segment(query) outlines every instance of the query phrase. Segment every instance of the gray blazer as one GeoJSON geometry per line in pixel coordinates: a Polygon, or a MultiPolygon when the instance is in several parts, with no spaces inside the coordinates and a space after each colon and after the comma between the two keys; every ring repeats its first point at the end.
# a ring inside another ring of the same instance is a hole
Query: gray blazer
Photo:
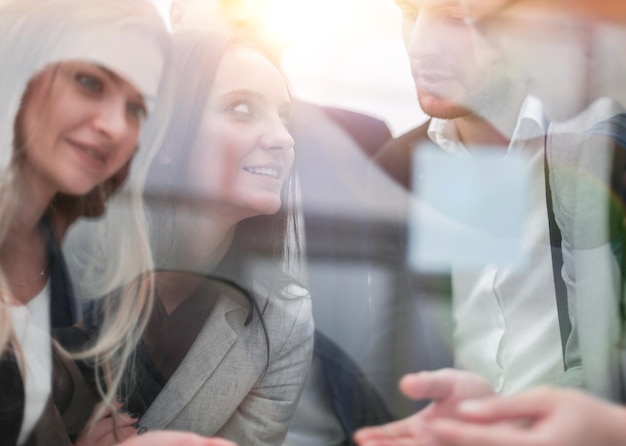
{"type": "Polygon", "coordinates": [[[139,427],[191,431],[203,435],[227,438],[241,445],[281,445],[286,434],[287,424],[292,415],[304,384],[312,355],[314,329],[311,311],[311,299],[305,289],[295,285],[290,285],[278,293],[256,293],[269,337],[269,363],[265,337],[259,316],[255,312],[251,324],[244,326],[249,310],[229,297],[221,295],[207,321],[181,364],[139,422],[139,427]]]}

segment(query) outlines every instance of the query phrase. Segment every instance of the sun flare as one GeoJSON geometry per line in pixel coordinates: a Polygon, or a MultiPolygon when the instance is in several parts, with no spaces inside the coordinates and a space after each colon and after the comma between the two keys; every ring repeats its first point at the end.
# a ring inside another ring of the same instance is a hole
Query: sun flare
{"type": "Polygon", "coordinates": [[[355,0],[318,0],[313,2],[308,0],[239,0],[238,1],[224,2],[224,10],[227,15],[240,21],[245,21],[257,27],[270,39],[282,48],[286,48],[294,45],[309,47],[328,42],[328,38],[333,38],[332,32],[341,29],[340,21],[345,21],[349,14],[350,5],[355,0]]]}

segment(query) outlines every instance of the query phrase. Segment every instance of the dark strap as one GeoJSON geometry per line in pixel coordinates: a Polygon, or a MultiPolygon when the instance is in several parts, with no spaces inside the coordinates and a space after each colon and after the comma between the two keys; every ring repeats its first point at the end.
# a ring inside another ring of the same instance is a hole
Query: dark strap
{"type": "Polygon", "coordinates": [[[327,393],[336,416],[348,440],[347,445],[355,445],[353,438],[354,432],[363,427],[381,425],[393,421],[393,417],[377,391],[354,360],[332,340],[324,335],[319,331],[315,329],[314,354],[314,360],[318,360],[321,366],[327,393]]]}
{"type": "Polygon", "coordinates": [[[554,282],[558,317],[563,355],[565,359],[566,344],[572,329],[568,309],[568,299],[566,286],[562,276],[563,260],[561,246],[562,239],[560,230],[556,222],[554,214],[550,182],[549,177],[549,166],[547,154],[548,147],[546,134],[544,141],[544,170],[547,208],[553,273],[554,282]]]}
{"type": "Polygon", "coordinates": [[[71,326],[76,322],[77,318],[76,301],[67,266],[59,243],[53,233],[49,216],[45,215],[40,222],[38,226],[46,241],[48,254],[48,269],[50,276],[50,307],[51,329],[71,326]]]}
{"type": "Polygon", "coordinates": [[[19,436],[23,419],[25,404],[25,394],[19,366],[15,354],[11,351],[5,351],[0,359],[0,446],[16,446],[19,436]]]}
{"type": "MultiPolygon", "coordinates": [[[[611,138],[614,143],[610,185],[613,196],[618,198],[617,203],[610,206],[610,217],[611,247],[619,266],[620,274],[619,314],[620,320],[620,343],[618,347],[620,356],[626,354],[626,308],[625,295],[626,251],[625,246],[626,240],[623,222],[626,206],[626,113],[620,113],[606,120],[602,121],[584,132],[588,134],[599,135],[611,138]]],[[[622,403],[626,403],[626,372],[620,360],[620,399],[622,403]]]]}

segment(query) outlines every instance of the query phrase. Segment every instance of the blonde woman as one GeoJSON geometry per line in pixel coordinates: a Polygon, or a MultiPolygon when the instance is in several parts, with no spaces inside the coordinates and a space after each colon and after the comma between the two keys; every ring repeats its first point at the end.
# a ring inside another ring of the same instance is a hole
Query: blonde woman
{"type": "MultiPolygon", "coordinates": [[[[59,245],[67,229],[77,217],[102,215],[107,200],[120,188],[128,173],[130,160],[137,150],[139,132],[157,94],[167,56],[168,36],[154,8],[142,0],[5,0],[0,6],[0,140],[0,347],[2,354],[0,365],[0,445],[26,445],[113,444],[135,434],[130,417],[120,416],[114,430],[110,407],[121,371],[143,323],[140,315],[151,306],[151,284],[149,280],[126,291],[122,311],[109,315],[99,340],[82,357],[95,357],[105,372],[100,396],[90,392],[66,353],[49,339],[49,330],[73,325],[76,318],[72,288],[59,245]],[[96,402],[102,397],[106,403],[96,410],[89,425],[85,426],[96,402]]],[[[141,212],[133,212],[121,240],[133,239],[135,256],[131,259],[136,268],[149,269],[151,264],[148,246],[143,237],[141,212]]],[[[126,264],[107,264],[100,277],[119,278],[117,270],[126,264]]],[[[165,442],[179,441],[182,437],[159,437],[165,442]]],[[[152,439],[134,440],[129,444],[149,444],[152,439]]],[[[198,444],[212,444],[207,440],[188,438],[198,444]]]]}

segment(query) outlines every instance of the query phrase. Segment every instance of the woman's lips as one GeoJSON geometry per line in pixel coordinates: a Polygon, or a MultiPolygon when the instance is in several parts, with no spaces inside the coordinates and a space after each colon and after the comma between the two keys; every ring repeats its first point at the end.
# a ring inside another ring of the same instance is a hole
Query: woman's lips
{"type": "Polygon", "coordinates": [[[67,139],[68,142],[75,150],[81,157],[84,160],[90,165],[94,167],[101,167],[105,165],[108,159],[105,150],[98,146],[91,144],[87,144],[72,140],[67,139]]]}

